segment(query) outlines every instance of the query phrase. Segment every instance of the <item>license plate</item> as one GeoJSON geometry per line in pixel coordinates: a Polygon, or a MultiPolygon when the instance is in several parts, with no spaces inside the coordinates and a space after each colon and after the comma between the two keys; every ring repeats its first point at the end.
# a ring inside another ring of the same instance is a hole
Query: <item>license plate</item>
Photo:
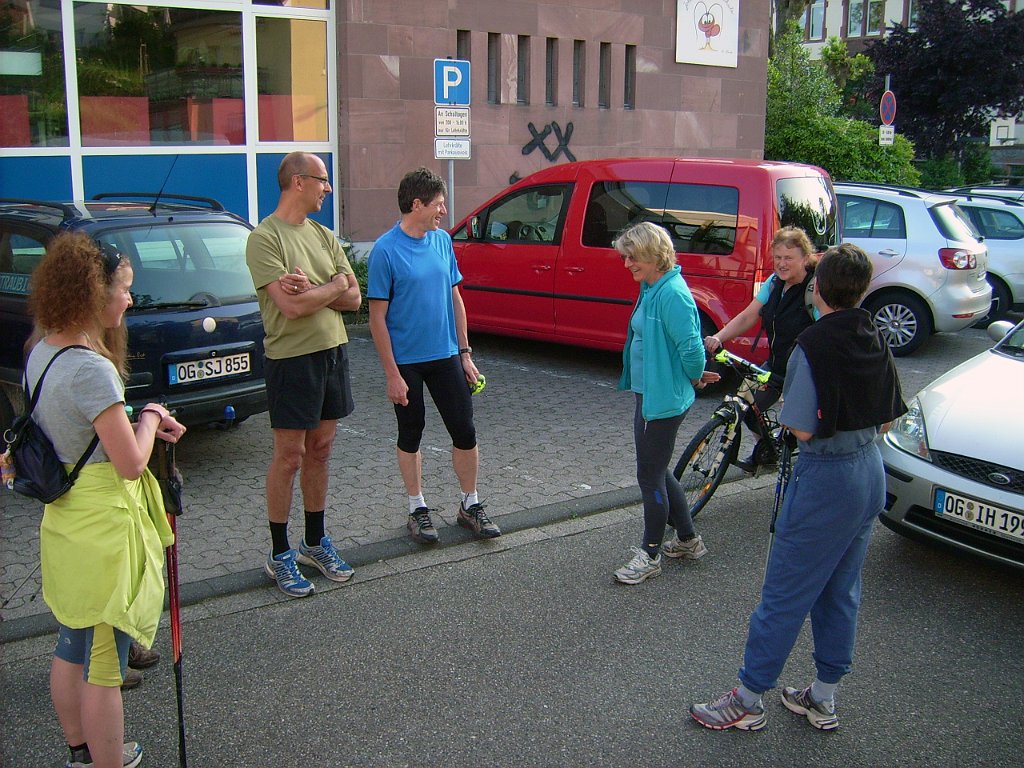
{"type": "Polygon", "coordinates": [[[168,369],[169,384],[173,385],[196,383],[202,381],[248,373],[250,369],[250,353],[241,353],[219,357],[212,357],[200,360],[169,364],[168,369]]]}
{"type": "Polygon", "coordinates": [[[966,526],[991,533],[1015,541],[1024,542],[1024,514],[995,507],[985,503],[951,493],[942,489],[937,489],[935,495],[934,512],[939,516],[966,526]]]}

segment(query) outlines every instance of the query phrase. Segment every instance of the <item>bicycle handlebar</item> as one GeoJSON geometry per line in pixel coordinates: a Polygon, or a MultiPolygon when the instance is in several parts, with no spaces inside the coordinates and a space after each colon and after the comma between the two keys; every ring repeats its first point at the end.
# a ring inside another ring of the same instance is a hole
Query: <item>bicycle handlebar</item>
{"type": "Polygon", "coordinates": [[[764,369],[739,356],[734,354],[723,348],[715,354],[714,359],[718,362],[724,364],[728,364],[743,372],[744,375],[754,379],[761,384],[767,384],[771,376],[771,372],[764,369]]]}

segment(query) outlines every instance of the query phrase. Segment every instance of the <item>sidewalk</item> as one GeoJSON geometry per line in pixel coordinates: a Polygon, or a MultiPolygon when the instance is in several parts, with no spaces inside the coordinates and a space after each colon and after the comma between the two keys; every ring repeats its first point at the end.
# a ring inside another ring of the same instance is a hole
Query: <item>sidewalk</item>
{"type": "MultiPolygon", "coordinates": [[[[487,376],[487,389],[474,399],[481,454],[480,493],[488,511],[506,533],[637,503],[632,431],[633,397],[618,391],[619,355],[483,336],[473,338],[476,363],[487,376]]],[[[187,603],[256,588],[273,589],[262,568],[269,544],[264,499],[264,475],[270,458],[271,432],[266,414],[260,414],[229,431],[198,428],[189,432],[177,449],[177,460],[185,478],[186,513],[178,520],[179,558],[183,600],[187,603]]],[[[406,498],[396,466],[394,413],[385,396],[383,376],[366,326],[351,327],[350,357],[356,412],[340,422],[332,461],[326,524],[344,558],[357,568],[422,549],[405,535],[406,498]]],[[[52,631],[54,623],[41,597],[38,570],[38,527],[42,508],[35,502],[4,491],[0,496],[0,643],[52,631]]],[[[423,442],[425,494],[428,504],[441,510],[435,517],[444,547],[467,542],[472,536],[456,524],[457,486],[450,462],[450,441],[431,403],[423,442]]],[[[680,429],[679,444],[683,445],[719,402],[717,398],[700,398],[680,429]]],[[[296,492],[290,531],[294,543],[302,534],[301,496],[296,492]]],[[[742,481],[736,490],[774,483],[773,477],[742,481]]]]}

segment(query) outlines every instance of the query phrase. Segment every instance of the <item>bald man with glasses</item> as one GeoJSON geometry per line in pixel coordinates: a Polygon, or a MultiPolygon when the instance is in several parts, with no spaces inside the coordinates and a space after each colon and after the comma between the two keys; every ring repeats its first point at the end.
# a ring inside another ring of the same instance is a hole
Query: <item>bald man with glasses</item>
{"type": "Polygon", "coordinates": [[[277,208],[250,233],[245,256],[254,281],[265,330],[265,374],[274,449],[265,484],[272,548],[263,568],[283,593],[296,598],[312,594],[315,587],[297,566],[310,566],[332,581],[345,582],[354,571],[338,554],[326,530],[325,519],[329,461],[339,419],[348,415],[354,408],[349,376],[348,339],[341,312],[358,310],[362,299],[359,286],[339,240],[330,231],[308,217],[319,210],[332,189],[324,162],[315,154],[294,151],[284,158],[278,170],[280,196],[277,208]],[[295,478],[299,477],[305,517],[305,534],[297,550],[291,547],[288,529],[295,478]]]}

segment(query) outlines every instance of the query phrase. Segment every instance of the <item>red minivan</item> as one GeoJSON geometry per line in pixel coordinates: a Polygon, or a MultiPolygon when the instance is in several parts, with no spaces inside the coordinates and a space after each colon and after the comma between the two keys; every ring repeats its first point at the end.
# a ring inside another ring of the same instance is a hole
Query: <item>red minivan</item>
{"type": "MultiPolygon", "coordinates": [[[[779,227],[793,224],[804,228],[819,251],[838,243],[837,203],[829,176],[820,168],[792,163],[731,159],[649,157],[601,159],[557,165],[528,176],[476,209],[452,230],[456,256],[463,276],[462,291],[471,330],[619,351],[624,345],[628,319],[639,290],[610,243],[622,229],[643,219],[663,225],[671,235],[684,276],[698,304],[705,336],[714,333],[747,305],[774,269],[769,244],[779,227]]],[[[759,332],[755,329],[730,344],[732,351],[759,362],[767,358],[767,341],[761,333],[757,350],[750,349],[759,332]]]]}

